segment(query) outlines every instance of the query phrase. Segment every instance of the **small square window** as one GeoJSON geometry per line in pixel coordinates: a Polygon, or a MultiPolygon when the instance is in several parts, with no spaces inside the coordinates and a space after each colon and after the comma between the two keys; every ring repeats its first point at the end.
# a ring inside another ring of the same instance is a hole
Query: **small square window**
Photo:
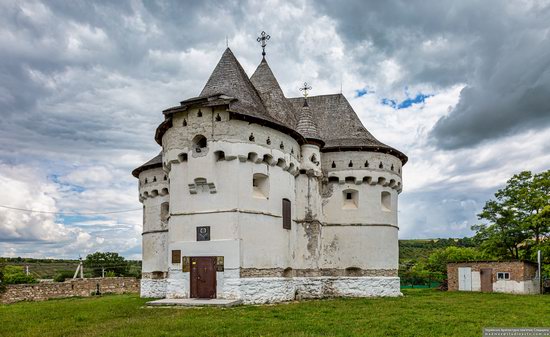
{"type": "Polygon", "coordinates": [[[346,194],[346,199],[348,200],[352,200],[352,194],[353,193],[349,192],[347,193],[346,194]]]}
{"type": "Polygon", "coordinates": [[[509,280],[510,278],[510,273],[508,272],[498,272],[497,275],[497,279],[500,280],[509,280]]]}

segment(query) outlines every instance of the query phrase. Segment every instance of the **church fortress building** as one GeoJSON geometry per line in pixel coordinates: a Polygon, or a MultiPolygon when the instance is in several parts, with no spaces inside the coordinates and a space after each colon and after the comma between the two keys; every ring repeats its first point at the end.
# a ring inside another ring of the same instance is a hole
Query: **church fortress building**
{"type": "Polygon", "coordinates": [[[139,199],[143,204],[143,258],[141,288],[141,297],[176,298],[212,298],[239,299],[246,303],[269,303],[298,299],[337,296],[400,296],[398,270],[398,196],[402,189],[402,167],[408,160],[403,153],[377,140],[363,125],[346,98],[340,94],[286,98],[264,56],[250,79],[228,47],[198,97],[186,99],[177,106],[163,110],[164,120],[156,129],[155,140],[162,148],[160,154],[131,172],[139,181],[139,199]]]}

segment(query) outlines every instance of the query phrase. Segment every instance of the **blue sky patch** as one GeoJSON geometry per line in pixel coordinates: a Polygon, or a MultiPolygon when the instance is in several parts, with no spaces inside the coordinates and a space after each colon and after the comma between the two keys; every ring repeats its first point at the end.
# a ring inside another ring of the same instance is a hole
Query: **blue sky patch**
{"type": "Polygon", "coordinates": [[[368,94],[372,94],[376,92],[375,91],[368,88],[369,87],[363,87],[365,88],[357,89],[355,91],[356,97],[361,97],[368,94]]]}
{"type": "Polygon", "coordinates": [[[426,99],[433,96],[433,94],[426,94],[420,93],[413,97],[408,97],[404,100],[400,102],[397,101],[392,99],[387,98],[383,98],[380,102],[384,105],[387,105],[395,109],[402,109],[411,107],[413,104],[424,103],[426,99]]]}

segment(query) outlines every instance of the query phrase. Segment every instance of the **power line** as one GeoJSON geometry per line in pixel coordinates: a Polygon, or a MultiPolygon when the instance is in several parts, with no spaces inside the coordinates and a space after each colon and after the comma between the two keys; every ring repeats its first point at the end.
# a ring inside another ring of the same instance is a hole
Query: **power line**
{"type": "Polygon", "coordinates": [[[0,205],[0,208],[3,208],[13,210],[26,212],[33,213],[54,214],[59,215],[100,215],[109,214],[122,213],[138,211],[142,210],[142,208],[136,209],[131,209],[114,211],[96,212],[57,212],[37,210],[20,208],[2,205],[0,205]]]}

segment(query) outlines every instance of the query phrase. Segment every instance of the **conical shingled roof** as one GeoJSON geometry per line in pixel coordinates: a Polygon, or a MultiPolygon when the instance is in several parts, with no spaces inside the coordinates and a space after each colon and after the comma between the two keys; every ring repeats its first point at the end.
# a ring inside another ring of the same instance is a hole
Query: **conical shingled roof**
{"type": "Polygon", "coordinates": [[[132,175],[137,178],[138,178],[140,173],[151,168],[158,167],[162,167],[162,152],[159,153],[159,154],[150,160],[140,166],[132,171],[132,175]]]}
{"type": "MultiPolygon", "coordinates": [[[[407,161],[407,157],[399,151],[377,140],[363,125],[361,121],[345,97],[341,94],[331,94],[333,95],[308,96],[307,101],[312,115],[318,127],[321,138],[325,143],[323,150],[335,150],[340,149],[363,148],[392,153],[402,160],[403,164],[407,161]]],[[[303,105],[303,97],[289,98],[289,100],[298,112],[303,105]]]]}
{"type": "Polygon", "coordinates": [[[207,97],[222,94],[236,99],[230,105],[230,110],[234,112],[267,120],[273,122],[277,122],[267,112],[256,90],[242,67],[230,49],[227,48],[218,63],[200,94],[199,97],[207,97]]]}
{"type": "Polygon", "coordinates": [[[269,65],[264,57],[259,65],[250,79],[252,83],[258,92],[268,113],[273,117],[291,127],[295,127],[297,124],[297,119],[292,106],[285,97],[283,92],[269,65]]]}
{"type": "Polygon", "coordinates": [[[297,123],[296,130],[301,134],[308,140],[320,140],[322,143],[322,139],[319,132],[317,124],[315,121],[310,108],[304,101],[304,105],[299,111],[298,121],[297,123]]]}

